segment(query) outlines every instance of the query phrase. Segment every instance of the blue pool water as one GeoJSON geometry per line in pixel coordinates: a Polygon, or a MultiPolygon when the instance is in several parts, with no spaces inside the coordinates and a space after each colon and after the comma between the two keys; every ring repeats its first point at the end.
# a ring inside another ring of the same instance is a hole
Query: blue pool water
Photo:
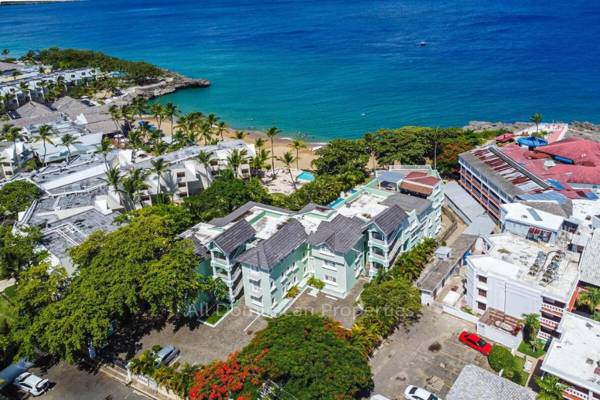
{"type": "Polygon", "coordinates": [[[300,180],[310,182],[315,180],[315,177],[311,172],[307,171],[302,171],[301,173],[297,175],[297,179],[300,180]]]}
{"type": "Polygon", "coordinates": [[[0,7],[0,46],[19,54],[28,49],[52,46],[90,48],[133,59],[143,59],[194,77],[206,77],[214,83],[209,90],[184,90],[160,100],[176,102],[184,111],[197,110],[216,113],[233,126],[243,128],[278,126],[289,136],[302,131],[317,139],[348,136],[353,138],[367,131],[408,124],[461,125],[471,120],[525,120],[534,112],[541,112],[547,120],[589,120],[600,123],[600,45],[600,2],[579,0],[507,0],[500,2],[473,0],[288,0],[284,1],[228,0],[200,1],[184,0],[87,0],[65,3],[0,7]]]}
{"type": "Polygon", "coordinates": [[[338,208],[340,205],[344,203],[345,199],[343,198],[338,198],[329,204],[328,206],[334,209],[338,208]]]}

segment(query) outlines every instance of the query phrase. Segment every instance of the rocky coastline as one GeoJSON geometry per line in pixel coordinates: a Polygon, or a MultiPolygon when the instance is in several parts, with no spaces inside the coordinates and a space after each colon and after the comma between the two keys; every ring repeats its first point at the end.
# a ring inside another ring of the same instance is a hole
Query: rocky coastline
{"type": "Polygon", "coordinates": [[[132,94],[150,100],[164,95],[169,94],[181,89],[194,88],[208,88],[211,84],[210,80],[199,78],[201,79],[190,78],[175,72],[165,70],[164,77],[159,82],[144,86],[140,86],[132,88],[132,94]]]}

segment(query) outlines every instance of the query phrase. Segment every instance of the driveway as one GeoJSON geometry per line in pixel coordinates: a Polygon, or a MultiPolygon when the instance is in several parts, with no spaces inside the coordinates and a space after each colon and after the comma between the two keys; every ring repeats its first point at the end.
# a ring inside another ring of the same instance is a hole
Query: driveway
{"type": "MultiPolygon", "coordinates": [[[[33,369],[30,371],[39,376],[49,379],[52,385],[50,390],[46,393],[38,398],[42,400],[143,400],[148,398],[135,392],[130,388],[100,372],[94,371],[90,372],[80,369],[76,366],[70,365],[63,362],[53,366],[46,371],[42,371],[38,369],[33,369]]],[[[28,398],[21,393],[11,391],[10,398],[21,399],[28,398]]]]}
{"type": "Polygon", "coordinates": [[[252,312],[245,305],[241,304],[234,307],[232,311],[224,317],[215,328],[200,324],[195,327],[182,326],[178,327],[168,324],[160,330],[154,330],[141,339],[142,345],[138,354],[155,345],[173,345],[182,351],[177,361],[193,364],[205,364],[218,359],[223,359],[230,353],[240,349],[250,342],[255,332],[268,326],[265,319],[252,312]]]}
{"type": "Polygon", "coordinates": [[[311,294],[311,289],[309,288],[298,298],[290,308],[289,312],[299,311],[304,310],[322,314],[338,321],[346,328],[351,328],[354,322],[357,308],[355,303],[363,289],[366,280],[362,277],[352,289],[345,298],[341,299],[330,296],[320,292],[316,294],[311,294]]]}
{"type": "Polygon", "coordinates": [[[464,329],[475,331],[475,325],[446,314],[439,314],[428,308],[424,308],[422,318],[408,332],[401,328],[391,335],[377,351],[370,361],[371,366],[374,376],[375,388],[374,393],[382,394],[392,399],[401,399],[405,388],[409,385],[416,385],[427,389],[444,398],[460,372],[465,365],[472,364],[490,370],[486,357],[458,342],[457,336],[464,329]],[[441,349],[435,352],[428,349],[430,345],[437,342],[441,345],[441,349]]]}

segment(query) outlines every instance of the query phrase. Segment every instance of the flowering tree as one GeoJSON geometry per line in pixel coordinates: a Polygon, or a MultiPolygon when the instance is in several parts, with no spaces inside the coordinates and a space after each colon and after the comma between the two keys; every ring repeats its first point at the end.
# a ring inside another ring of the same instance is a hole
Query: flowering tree
{"type": "Polygon", "coordinates": [[[266,350],[254,358],[254,362],[241,364],[238,358],[238,353],[233,353],[224,361],[217,361],[212,363],[198,371],[195,377],[194,383],[190,391],[189,396],[191,400],[227,400],[231,399],[240,400],[248,400],[256,398],[259,389],[264,381],[261,379],[262,369],[256,363],[266,356],[266,350]]]}

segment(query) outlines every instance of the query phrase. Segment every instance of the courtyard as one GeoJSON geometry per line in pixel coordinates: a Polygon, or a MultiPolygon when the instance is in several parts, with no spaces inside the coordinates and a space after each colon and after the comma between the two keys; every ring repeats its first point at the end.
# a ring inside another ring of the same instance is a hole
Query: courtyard
{"type": "Polygon", "coordinates": [[[429,308],[424,308],[422,318],[407,331],[400,327],[395,333],[388,337],[372,357],[370,362],[374,378],[375,386],[374,393],[382,394],[392,399],[400,399],[407,385],[414,385],[422,387],[444,398],[463,367],[468,364],[473,364],[485,369],[490,370],[486,357],[458,342],[458,334],[464,329],[475,331],[475,325],[449,315],[436,313],[429,308]],[[433,351],[428,347],[439,342],[439,350],[433,351]]]}

